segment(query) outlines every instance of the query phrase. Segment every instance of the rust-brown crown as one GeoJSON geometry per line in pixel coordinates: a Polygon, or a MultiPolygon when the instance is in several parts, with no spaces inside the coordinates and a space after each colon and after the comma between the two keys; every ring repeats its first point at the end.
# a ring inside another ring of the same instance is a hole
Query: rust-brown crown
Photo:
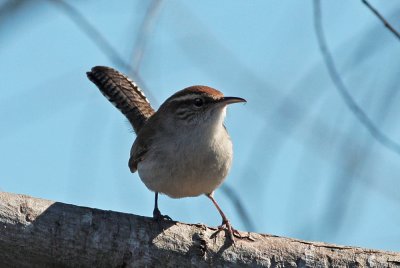
{"type": "Polygon", "coordinates": [[[170,97],[170,99],[175,98],[186,95],[190,93],[196,94],[203,95],[214,98],[215,99],[219,99],[224,97],[223,93],[213,88],[207,86],[199,85],[195,85],[186,88],[177,92],[170,97]]]}

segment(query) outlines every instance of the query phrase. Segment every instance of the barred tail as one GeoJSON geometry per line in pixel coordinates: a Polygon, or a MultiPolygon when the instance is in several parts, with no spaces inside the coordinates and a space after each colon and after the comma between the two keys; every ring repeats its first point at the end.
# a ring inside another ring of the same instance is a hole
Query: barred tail
{"type": "Polygon", "coordinates": [[[97,66],[92,68],[90,72],[87,72],[88,78],[97,86],[102,94],[117,108],[125,115],[132,125],[136,134],[140,129],[146,123],[147,119],[155,113],[154,109],[151,106],[144,94],[135,83],[126,76],[116,70],[109,67],[97,66]]]}

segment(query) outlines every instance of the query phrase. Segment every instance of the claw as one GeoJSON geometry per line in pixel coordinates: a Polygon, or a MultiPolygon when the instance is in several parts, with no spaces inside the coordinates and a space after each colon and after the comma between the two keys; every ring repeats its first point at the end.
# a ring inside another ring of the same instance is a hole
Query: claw
{"type": "Polygon", "coordinates": [[[157,221],[168,220],[168,221],[172,221],[172,218],[167,215],[162,215],[160,211],[161,210],[155,209],[153,212],[153,219],[157,221]]]}
{"type": "Polygon", "coordinates": [[[212,236],[214,237],[220,232],[224,230],[228,232],[229,237],[234,244],[235,242],[235,237],[239,239],[246,239],[250,241],[255,241],[255,239],[250,236],[250,234],[243,236],[240,232],[233,228],[229,221],[223,221],[222,224],[217,227],[218,228],[216,232],[214,232],[212,236]]]}

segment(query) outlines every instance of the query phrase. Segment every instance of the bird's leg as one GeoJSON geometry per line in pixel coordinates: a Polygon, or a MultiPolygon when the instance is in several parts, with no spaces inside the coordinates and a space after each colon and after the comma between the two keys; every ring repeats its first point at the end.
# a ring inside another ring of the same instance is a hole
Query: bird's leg
{"type": "Polygon", "coordinates": [[[213,193],[209,194],[206,194],[206,195],[213,203],[217,209],[220,214],[222,218],[222,223],[219,227],[218,225],[218,229],[216,233],[224,229],[226,229],[228,232],[230,238],[234,243],[234,237],[240,238],[244,238],[238,231],[234,229],[218,204],[213,197],[213,193]]]}
{"type": "Polygon", "coordinates": [[[158,208],[158,192],[155,192],[155,204],[153,212],[153,219],[157,221],[164,220],[173,220],[167,215],[162,215],[159,209],[158,208]]]}

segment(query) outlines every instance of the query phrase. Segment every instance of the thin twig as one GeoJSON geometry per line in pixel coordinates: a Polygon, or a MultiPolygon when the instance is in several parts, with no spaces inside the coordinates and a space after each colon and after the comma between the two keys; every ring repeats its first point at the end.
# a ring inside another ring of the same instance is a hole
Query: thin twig
{"type": "Polygon", "coordinates": [[[30,10],[29,4],[33,3],[31,2],[33,1],[19,0],[9,0],[7,1],[3,1],[3,2],[0,6],[0,29],[1,31],[3,27],[7,27],[7,24],[4,23],[5,20],[10,19],[16,19],[16,12],[23,10],[30,10]]]}
{"type": "Polygon", "coordinates": [[[125,62],[116,50],[100,32],[75,8],[64,0],[50,0],[50,2],[55,3],[57,7],[58,7],[68,15],[71,20],[101,49],[105,55],[109,57],[112,62],[117,65],[126,70],[130,70],[129,63],[125,62]]]}
{"type": "MultiPolygon", "coordinates": [[[[53,3],[54,3],[76,24],[81,31],[85,33],[102,52],[116,65],[125,71],[131,70],[130,64],[122,58],[119,54],[102,34],[74,7],[67,3],[63,0],[48,0],[53,3]]],[[[141,78],[137,72],[131,73],[131,76],[141,87],[141,88],[146,94],[148,98],[152,100],[154,99],[153,95],[149,89],[146,84],[141,78]]]]}
{"type": "Polygon", "coordinates": [[[322,24],[320,0],[313,0],[314,12],[314,25],[319,47],[323,57],[326,66],[331,79],[344,102],[350,110],[364,127],[368,130],[372,137],[378,141],[381,145],[395,153],[400,155],[400,145],[396,142],[384,134],[372,121],[364,111],[355,101],[350,94],[349,91],[342,80],[338,72],[334,63],[333,58],[327,46],[327,45],[322,24]]]}
{"type": "Polygon", "coordinates": [[[147,44],[148,38],[156,18],[161,6],[162,0],[153,0],[150,4],[143,20],[140,29],[141,29],[136,39],[135,45],[132,52],[132,61],[130,73],[140,72],[139,71],[142,60],[145,48],[147,44]]]}
{"type": "MultiPolygon", "coordinates": [[[[135,77],[140,77],[139,73],[140,67],[149,36],[149,32],[151,32],[151,28],[154,26],[154,22],[156,19],[161,6],[162,0],[153,0],[150,4],[145,15],[143,20],[141,24],[140,30],[136,38],[135,45],[133,49],[131,58],[130,67],[128,71],[128,76],[135,77]]],[[[152,102],[154,107],[160,106],[158,102],[157,104],[157,99],[152,94],[150,90],[146,90],[147,96],[152,102]]]]}
{"type": "MultiPolygon", "coordinates": [[[[3,2],[0,6],[0,18],[3,18],[5,15],[10,13],[18,9],[21,5],[22,4],[26,3],[25,2],[21,0],[9,0],[5,2],[3,2]]],[[[10,15],[12,15],[11,13],[10,15]]]]}
{"type": "Polygon", "coordinates": [[[395,29],[394,28],[372,5],[366,0],[361,0],[377,17],[381,20],[385,27],[389,29],[399,40],[400,38],[400,33],[395,29]]]}

